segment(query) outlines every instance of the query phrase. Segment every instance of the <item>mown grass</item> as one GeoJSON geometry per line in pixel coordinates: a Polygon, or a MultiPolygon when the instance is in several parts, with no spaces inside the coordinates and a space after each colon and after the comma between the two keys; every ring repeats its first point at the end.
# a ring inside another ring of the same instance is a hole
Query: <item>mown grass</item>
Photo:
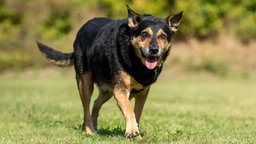
{"type": "Polygon", "coordinates": [[[162,75],[157,83],[152,88],[142,116],[141,124],[142,140],[129,140],[124,137],[125,126],[124,119],[113,98],[103,106],[99,119],[99,135],[95,136],[86,135],[81,129],[82,117],[82,108],[78,94],[73,73],[66,70],[57,69],[45,72],[29,72],[21,74],[5,74],[0,76],[0,143],[102,143],[207,143],[256,143],[256,85],[255,80],[234,78],[236,79],[212,77],[204,75],[194,76],[170,76],[162,75]]]}

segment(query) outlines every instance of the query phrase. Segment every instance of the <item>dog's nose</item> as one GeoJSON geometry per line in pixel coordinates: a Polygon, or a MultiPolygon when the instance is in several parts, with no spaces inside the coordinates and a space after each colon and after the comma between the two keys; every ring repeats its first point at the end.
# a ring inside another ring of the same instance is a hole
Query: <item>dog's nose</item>
{"type": "Polygon", "coordinates": [[[149,50],[150,54],[157,54],[159,50],[158,47],[150,47],[149,50]]]}

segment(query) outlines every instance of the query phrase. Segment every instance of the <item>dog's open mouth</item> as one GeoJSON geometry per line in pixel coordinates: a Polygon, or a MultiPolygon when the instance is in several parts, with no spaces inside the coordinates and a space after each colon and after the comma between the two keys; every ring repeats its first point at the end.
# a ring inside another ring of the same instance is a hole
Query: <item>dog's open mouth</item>
{"type": "Polygon", "coordinates": [[[145,62],[145,66],[150,70],[154,69],[157,65],[159,58],[159,56],[153,55],[147,55],[143,53],[142,49],[141,48],[141,53],[144,58],[145,62]]]}
{"type": "Polygon", "coordinates": [[[153,56],[149,56],[145,58],[145,64],[147,68],[151,70],[152,69],[154,69],[157,65],[158,61],[158,57],[153,56]]]}

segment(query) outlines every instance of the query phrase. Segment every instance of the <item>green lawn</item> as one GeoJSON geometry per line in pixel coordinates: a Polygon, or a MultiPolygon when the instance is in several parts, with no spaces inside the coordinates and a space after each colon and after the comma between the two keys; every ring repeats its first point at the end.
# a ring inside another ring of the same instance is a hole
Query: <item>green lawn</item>
{"type": "MultiPolygon", "coordinates": [[[[22,74],[5,74],[0,76],[0,143],[73,143],[141,143],[207,143],[218,144],[229,143],[256,143],[256,80],[236,78],[234,79],[213,77],[201,74],[197,76],[175,76],[163,74],[158,81],[152,88],[142,116],[141,124],[142,140],[133,140],[125,139],[124,134],[125,128],[124,123],[124,119],[113,98],[103,106],[99,119],[99,135],[95,136],[86,135],[81,129],[82,117],[82,108],[75,82],[75,76],[68,70],[54,69],[46,72],[48,73],[36,72],[26,72],[22,74]]],[[[96,92],[93,99],[95,99],[96,92]]]]}

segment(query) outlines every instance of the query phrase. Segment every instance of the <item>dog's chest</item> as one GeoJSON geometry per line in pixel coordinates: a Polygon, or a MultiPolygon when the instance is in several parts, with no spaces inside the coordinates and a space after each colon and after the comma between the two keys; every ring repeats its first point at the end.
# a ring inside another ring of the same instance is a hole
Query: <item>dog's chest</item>
{"type": "Polygon", "coordinates": [[[113,93],[113,92],[116,86],[117,87],[121,90],[128,91],[130,96],[131,94],[132,96],[148,88],[148,86],[144,86],[135,80],[132,76],[127,73],[123,71],[121,71],[116,77],[115,83],[113,84],[102,83],[98,83],[98,86],[101,93],[113,93]]]}

